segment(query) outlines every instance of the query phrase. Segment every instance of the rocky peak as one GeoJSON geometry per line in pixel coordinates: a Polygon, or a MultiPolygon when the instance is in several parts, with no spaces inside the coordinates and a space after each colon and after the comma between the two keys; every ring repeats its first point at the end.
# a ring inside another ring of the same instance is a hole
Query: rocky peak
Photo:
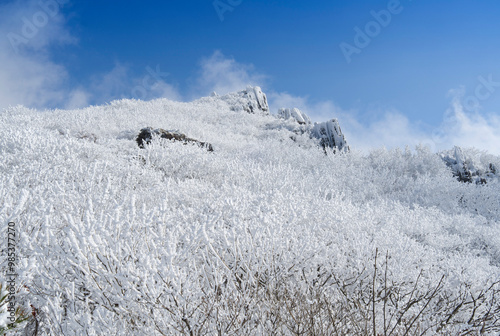
{"type": "MultiPolygon", "coordinates": [[[[311,139],[319,139],[319,144],[323,149],[330,148],[335,152],[346,152],[350,150],[345,138],[341,130],[337,119],[319,123],[312,123],[308,115],[297,108],[281,108],[275,116],[279,120],[270,128],[285,128],[292,132],[291,138],[294,139],[296,135],[308,134],[311,139]]],[[[211,93],[210,97],[202,98],[202,101],[208,99],[217,102],[224,102],[233,111],[240,111],[252,114],[270,115],[267,98],[260,87],[256,87],[248,86],[246,89],[238,92],[229,93],[224,95],[219,95],[215,92],[211,93]]]]}
{"type": "Polygon", "coordinates": [[[241,91],[227,94],[222,96],[218,96],[215,92],[212,93],[212,97],[216,97],[225,102],[230,106],[231,110],[236,111],[244,111],[248,113],[257,113],[268,115],[269,113],[269,108],[266,95],[262,91],[260,87],[256,86],[254,87],[250,86],[245,90],[241,91]]]}

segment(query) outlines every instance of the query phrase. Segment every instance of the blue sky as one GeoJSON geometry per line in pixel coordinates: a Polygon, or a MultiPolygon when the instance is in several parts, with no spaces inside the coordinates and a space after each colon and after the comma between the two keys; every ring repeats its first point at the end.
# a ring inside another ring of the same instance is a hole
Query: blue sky
{"type": "Polygon", "coordinates": [[[33,1],[0,1],[0,107],[19,104],[40,108],[71,108],[103,103],[122,98],[152,99],[159,97],[189,101],[216,90],[220,93],[244,89],[247,84],[260,85],[269,96],[272,108],[296,106],[308,112],[317,121],[337,117],[351,141],[363,148],[381,146],[392,147],[423,143],[437,150],[455,145],[473,146],[496,153],[500,137],[500,2],[491,0],[477,2],[461,0],[309,1],[218,0],[116,1],[37,0],[33,1]]]}

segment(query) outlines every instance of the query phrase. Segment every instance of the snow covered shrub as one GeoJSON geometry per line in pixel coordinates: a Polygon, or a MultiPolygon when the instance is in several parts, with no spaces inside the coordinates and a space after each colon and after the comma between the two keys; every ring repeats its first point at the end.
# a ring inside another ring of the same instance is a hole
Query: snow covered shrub
{"type": "MultiPolygon", "coordinates": [[[[15,220],[19,233],[18,242],[20,297],[24,306],[32,305],[36,316],[23,327],[28,334],[38,327],[38,335],[294,335],[437,335],[498,334],[500,313],[498,298],[500,266],[500,195],[498,182],[482,185],[459,183],[439,156],[422,147],[415,150],[378,150],[364,156],[354,151],[326,156],[309,135],[297,135],[296,142],[290,139],[290,124],[263,113],[249,114],[238,108],[233,111],[226,101],[211,97],[190,103],[170,102],[162,99],[148,102],[122,101],[75,111],[35,111],[16,107],[0,113],[0,224],[15,220]],[[213,152],[158,138],[141,150],[137,145],[134,132],[145,125],[168,125],[218,148],[213,152]],[[96,142],[77,138],[78,131],[96,135],[96,142]]],[[[2,268],[7,260],[2,253],[2,268]]]]}
{"type": "Polygon", "coordinates": [[[95,134],[83,132],[81,131],[76,134],[77,139],[85,140],[90,141],[96,143],[97,141],[97,137],[95,134]]]}

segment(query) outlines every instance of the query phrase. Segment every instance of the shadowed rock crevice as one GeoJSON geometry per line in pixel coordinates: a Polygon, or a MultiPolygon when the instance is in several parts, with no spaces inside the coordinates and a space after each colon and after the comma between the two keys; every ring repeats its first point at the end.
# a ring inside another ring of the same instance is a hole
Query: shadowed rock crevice
{"type": "Polygon", "coordinates": [[[136,139],[137,144],[140,148],[144,148],[148,143],[149,145],[154,138],[160,138],[169,140],[182,142],[184,144],[195,144],[202,148],[206,148],[208,152],[213,152],[213,148],[211,144],[204,142],[199,141],[195,139],[189,138],[185,135],[181,133],[173,131],[168,131],[160,128],[158,129],[154,129],[151,127],[146,127],[141,130],[136,139]]]}

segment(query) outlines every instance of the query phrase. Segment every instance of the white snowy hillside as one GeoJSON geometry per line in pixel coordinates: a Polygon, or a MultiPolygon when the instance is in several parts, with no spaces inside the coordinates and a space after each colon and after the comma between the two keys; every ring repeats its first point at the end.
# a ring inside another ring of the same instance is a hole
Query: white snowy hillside
{"type": "MultiPolygon", "coordinates": [[[[336,119],[313,124],[306,115],[290,106],[271,112],[260,88],[250,88],[221,97],[216,94],[187,104],[160,99],[148,102],[124,100],[78,110],[38,111],[16,106],[0,112],[0,212],[3,285],[10,279],[3,275],[13,268],[17,275],[14,288],[18,319],[26,316],[8,335],[496,335],[500,334],[500,191],[499,176],[500,158],[471,150],[457,149],[437,155],[422,147],[414,150],[376,150],[364,156],[348,145],[336,119]],[[7,238],[8,227],[16,231],[15,263],[9,265],[7,238]]],[[[0,328],[6,328],[10,314],[5,300],[0,300],[0,328]]]]}

